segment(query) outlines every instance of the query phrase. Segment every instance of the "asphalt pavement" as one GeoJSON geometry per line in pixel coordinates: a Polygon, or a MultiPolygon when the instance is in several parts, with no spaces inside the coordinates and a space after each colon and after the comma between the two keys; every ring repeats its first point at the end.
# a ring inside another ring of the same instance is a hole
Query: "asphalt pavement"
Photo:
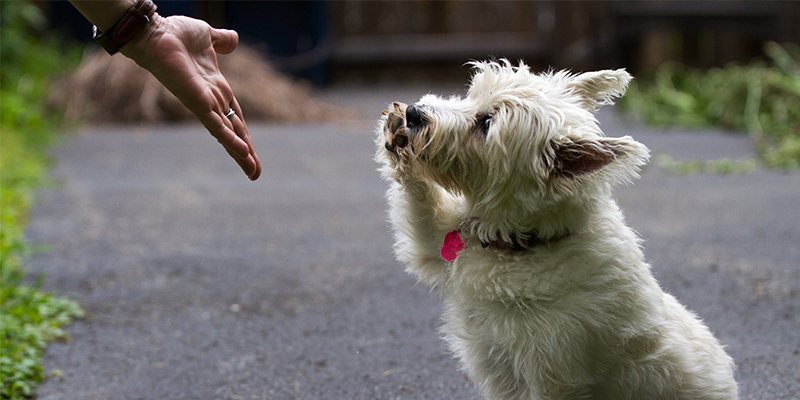
{"type": "MultiPolygon", "coordinates": [[[[43,363],[47,371],[59,370],[58,376],[47,380],[38,390],[38,399],[90,400],[111,399],[479,399],[439,336],[441,305],[437,293],[414,281],[391,256],[392,242],[385,214],[384,185],[375,169],[372,129],[381,109],[391,100],[412,101],[425,91],[409,89],[337,89],[322,94],[325,99],[357,109],[362,119],[332,123],[294,124],[249,124],[265,172],[257,182],[250,182],[200,125],[112,126],[86,128],[70,136],[54,151],[56,184],[41,190],[31,216],[27,237],[51,249],[30,259],[30,271],[46,273],[45,289],[73,297],[82,304],[88,315],[68,328],[71,340],[49,346],[43,363]]],[[[703,318],[736,361],[741,399],[800,399],[800,173],[784,173],[760,169],[748,174],[672,176],[651,165],[634,184],[615,190],[629,223],[645,240],[645,254],[662,286],[703,318]]],[[[608,136],[631,135],[655,151],[680,160],[753,157],[749,138],[722,132],[656,131],[622,119],[606,109],[599,117],[608,136]]]]}

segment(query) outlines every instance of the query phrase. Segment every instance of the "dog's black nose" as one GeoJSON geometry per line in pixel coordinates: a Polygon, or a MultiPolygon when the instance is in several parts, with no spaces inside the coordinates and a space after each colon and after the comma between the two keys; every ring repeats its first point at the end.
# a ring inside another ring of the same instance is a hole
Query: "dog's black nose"
{"type": "Polygon", "coordinates": [[[406,112],[406,124],[409,129],[412,129],[423,126],[427,121],[423,112],[419,106],[412,104],[407,107],[406,112]]]}

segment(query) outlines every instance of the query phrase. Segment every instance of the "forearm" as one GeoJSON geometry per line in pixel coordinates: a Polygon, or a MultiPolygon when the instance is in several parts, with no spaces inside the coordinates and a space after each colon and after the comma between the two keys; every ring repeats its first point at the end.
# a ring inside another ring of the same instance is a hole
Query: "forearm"
{"type": "Polygon", "coordinates": [[[458,228],[457,206],[452,198],[445,196],[436,188],[424,182],[416,182],[404,185],[392,181],[387,197],[390,205],[389,217],[394,228],[395,240],[395,253],[398,259],[406,265],[408,271],[414,274],[420,281],[433,286],[440,284],[446,279],[449,265],[441,256],[442,245],[447,232],[458,228]]]}
{"type": "Polygon", "coordinates": [[[135,4],[136,0],[109,0],[105,1],[89,0],[69,0],[78,11],[101,31],[105,31],[109,29],[123,17],[128,9],[135,4]]]}
{"type": "Polygon", "coordinates": [[[415,182],[407,182],[402,185],[395,182],[390,185],[389,199],[390,207],[390,219],[397,230],[413,241],[419,242],[420,246],[429,248],[431,254],[438,258],[442,240],[447,232],[457,229],[461,221],[458,211],[458,204],[456,199],[442,191],[439,187],[426,182],[417,181],[415,182]]]}

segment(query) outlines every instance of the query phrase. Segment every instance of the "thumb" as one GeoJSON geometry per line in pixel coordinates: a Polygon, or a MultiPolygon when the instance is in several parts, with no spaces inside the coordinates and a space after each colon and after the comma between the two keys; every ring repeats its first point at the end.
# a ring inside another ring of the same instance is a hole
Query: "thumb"
{"type": "Polygon", "coordinates": [[[211,28],[211,36],[212,44],[216,52],[222,54],[228,54],[234,51],[238,44],[238,35],[235,31],[226,29],[217,29],[211,28]]]}

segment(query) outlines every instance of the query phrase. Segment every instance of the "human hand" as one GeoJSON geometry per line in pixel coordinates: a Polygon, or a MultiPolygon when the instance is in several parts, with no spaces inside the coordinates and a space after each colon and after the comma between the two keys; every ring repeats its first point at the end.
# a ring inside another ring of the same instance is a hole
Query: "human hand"
{"type": "Polygon", "coordinates": [[[213,28],[204,21],[182,16],[162,17],[156,14],[151,23],[130,42],[120,49],[121,53],[130,58],[149,71],[191,111],[195,114],[211,135],[215,137],[251,180],[257,180],[261,173],[261,164],[256,154],[240,107],[228,83],[219,70],[216,53],[228,54],[238,46],[238,36],[235,31],[213,28]],[[236,113],[229,120],[226,116],[231,108],[236,113]]]}

